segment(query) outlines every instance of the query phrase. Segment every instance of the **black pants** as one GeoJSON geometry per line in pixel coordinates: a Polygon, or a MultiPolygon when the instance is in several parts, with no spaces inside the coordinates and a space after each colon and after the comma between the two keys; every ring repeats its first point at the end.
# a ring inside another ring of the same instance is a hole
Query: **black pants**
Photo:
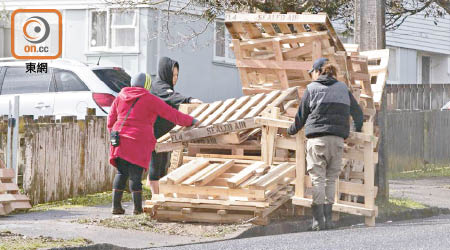
{"type": "Polygon", "coordinates": [[[156,153],[154,150],[152,153],[152,158],[151,158],[149,175],[151,181],[158,181],[158,180],[166,175],[170,162],[170,153],[168,152],[156,153]]]}
{"type": "Polygon", "coordinates": [[[125,190],[126,182],[130,177],[129,186],[131,192],[138,192],[142,191],[142,181],[141,183],[142,178],[143,168],[124,160],[118,157],[116,160],[118,172],[115,177],[113,184],[113,189],[118,190],[125,190]]]}

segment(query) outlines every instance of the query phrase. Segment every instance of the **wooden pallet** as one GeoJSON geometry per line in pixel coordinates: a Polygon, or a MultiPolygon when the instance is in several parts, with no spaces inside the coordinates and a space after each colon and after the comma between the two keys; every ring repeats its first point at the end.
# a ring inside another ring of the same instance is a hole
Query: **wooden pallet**
{"type": "Polygon", "coordinates": [[[307,71],[312,68],[313,63],[317,58],[325,57],[338,66],[338,80],[349,83],[345,60],[346,56],[344,47],[338,38],[326,15],[322,14],[317,15],[288,13],[289,14],[230,14],[226,16],[226,25],[233,38],[232,45],[236,59],[236,65],[239,69],[244,94],[265,93],[278,89],[286,89],[296,85],[301,96],[307,84],[311,83],[311,78],[307,71]]]}
{"type": "Polygon", "coordinates": [[[183,146],[178,142],[188,142],[209,137],[216,137],[213,140],[226,143],[233,142],[237,144],[241,143],[254,134],[257,127],[253,122],[253,118],[261,115],[272,107],[279,107],[283,112],[298,103],[298,97],[297,90],[295,87],[282,91],[278,89],[267,94],[262,93],[249,96],[244,96],[240,98],[233,98],[208,104],[209,103],[201,104],[188,114],[199,120],[199,124],[193,127],[185,128],[177,126],[168,134],[159,139],[156,148],[158,152],[170,151],[183,146]]]}
{"type": "MultiPolygon", "coordinates": [[[[375,163],[376,155],[373,150],[377,140],[375,136],[367,134],[351,132],[350,137],[346,140],[347,150],[343,156],[346,161],[362,161],[364,165],[362,173],[354,172],[352,180],[358,178],[359,183],[341,179],[336,183],[337,187],[337,191],[335,203],[333,206],[333,211],[338,212],[343,212],[358,215],[365,216],[366,220],[366,225],[373,226],[378,212],[375,202],[377,189],[374,185],[375,163]],[[363,203],[360,203],[358,197],[363,197],[363,203]]],[[[278,136],[272,132],[274,128],[288,128],[292,123],[288,121],[280,120],[276,118],[276,111],[274,111],[271,117],[257,117],[254,122],[263,126],[263,136],[266,142],[262,144],[263,149],[262,153],[268,155],[264,158],[267,165],[274,161],[273,153],[277,147],[296,151],[296,168],[295,195],[292,199],[293,204],[303,207],[310,207],[312,203],[311,193],[310,189],[312,185],[309,177],[306,173],[305,138],[302,132],[298,133],[295,138],[278,136]]]]}
{"type": "Polygon", "coordinates": [[[0,168],[0,215],[6,215],[10,213],[15,210],[22,210],[31,208],[30,200],[26,195],[20,194],[18,185],[13,182],[15,177],[15,173],[13,169],[0,168]]]}
{"type": "Polygon", "coordinates": [[[293,194],[293,189],[290,183],[295,179],[295,165],[287,162],[270,166],[260,161],[226,159],[214,158],[192,158],[192,160],[170,173],[160,180],[160,195],[153,197],[151,201],[146,201],[145,211],[151,213],[156,212],[155,218],[159,220],[206,222],[223,223],[238,223],[249,221],[260,224],[267,224],[270,214],[290,199],[293,194]]]}

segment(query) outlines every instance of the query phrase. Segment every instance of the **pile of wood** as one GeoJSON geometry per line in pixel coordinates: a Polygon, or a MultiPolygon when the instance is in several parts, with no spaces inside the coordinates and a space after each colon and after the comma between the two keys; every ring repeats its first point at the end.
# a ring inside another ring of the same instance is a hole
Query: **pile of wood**
{"type": "Polygon", "coordinates": [[[230,160],[218,158],[192,158],[189,162],[173,171],[160,180],[160,186],[161,194],[146,202],[145,210],[150,213],[155,214],[154,218],[161,220],[223,223],[252,222],[258,224],[266,224],[270,221],[268,215],[289,200],[293,193],[293,186],[289,185],[295,179],[295,163],[285,163],[274,166],[269,166],[263,162],[243,160],[230,160]]]}
{"type": "Polygon", "coordinates": [[[1,162],[0,165],[0,215],[6,215],[16,210],[22,210],[31,208],[30,200],[26,195],[20,194],[18,184],[14,183],[15,173],[14,169],[7,168],[3,168],[1,165],[3,165],[1,162]]]}
{"type": "Polygon", "coordinates": [[[366,216],[368,225],[374,225],[377,209],[374,203],[377,189],[374,185],[374,168],[377,158],[377,144],[378,130],[374,123],[386,78],[389,50],[359,52],[357,46],[342,45],[327,16],[323,14],[227,14],[225,23],[233,38],[232,44],[240,74],[244,97],[194,106],[182,106],[183,111],[197,118],[200,122],[198,126],[187,128],[177,127],[158,141],[156,151],[161,152],[172,151],[172,172],[161,181],[160,194],[147,201],[146,210],[156,214],[156,218],[183,221],[202,221],[223,223],[249,220],[267,224],[270,213],[292,198],[293,204],[308,208],[311,204],[311,181],[306,171],[305,152],[305,138],[301,132],[296,137],[286,136],[286,130],[292,123],[298,107],[300,98],[306,87],[312,80],[307,72],[312,66],[314,60],[325,56],[338,67],[338,80],[345,82],[362,107],[364,114],[363,133],[352,133],[346,144],[344,162],[345,168],[337,185],[337,192],[334,211],[366,216]],[[236,185],[231,181],[244,175],[247,179],[236,185]],[[295,195],[289,190],[289,185],[295,185],[295,195]],[[291,183],[292,173],[295,169],[296,180],[291,183]],[[254,202],[264,202],[264,207],[254,202]]]}

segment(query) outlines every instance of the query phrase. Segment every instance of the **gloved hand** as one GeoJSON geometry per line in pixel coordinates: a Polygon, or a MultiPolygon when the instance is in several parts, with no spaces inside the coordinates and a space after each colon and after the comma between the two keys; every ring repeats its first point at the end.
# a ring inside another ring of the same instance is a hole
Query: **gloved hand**
{"type": "Polygon", "coordinates": [[[192,121],[192,126],[193,126],[199,123],[199,122],[195,117],[192,121]]]}
{"type": "Polygon", "coordinates": [[[297,132],[296,130],[295,132],[295,127],[291,125],[287,130],[287,134],[293,136],[291,135],[295,135],[297,132]]]}
{"type": "Polygon", "coordinates": [[[190,103],[193,104],[202,104],[203,102],[201,100],[194,98],[190,100],[190,103]]]}

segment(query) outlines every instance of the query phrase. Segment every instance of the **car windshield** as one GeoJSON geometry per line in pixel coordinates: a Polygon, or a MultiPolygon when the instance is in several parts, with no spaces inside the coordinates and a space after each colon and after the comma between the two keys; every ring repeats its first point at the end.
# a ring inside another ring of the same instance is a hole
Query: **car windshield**
{"type": "Polygon", "coordinates": [[[101,80],[110,88],[114,91],[119,93],[121,89],[125,87],[129,87],[130,85],[131,77],[124,71],[120,69],[115,69],[112,68],[108,69],[97,69],[92,71],[98,76],[100,80],[101,80]]]}

